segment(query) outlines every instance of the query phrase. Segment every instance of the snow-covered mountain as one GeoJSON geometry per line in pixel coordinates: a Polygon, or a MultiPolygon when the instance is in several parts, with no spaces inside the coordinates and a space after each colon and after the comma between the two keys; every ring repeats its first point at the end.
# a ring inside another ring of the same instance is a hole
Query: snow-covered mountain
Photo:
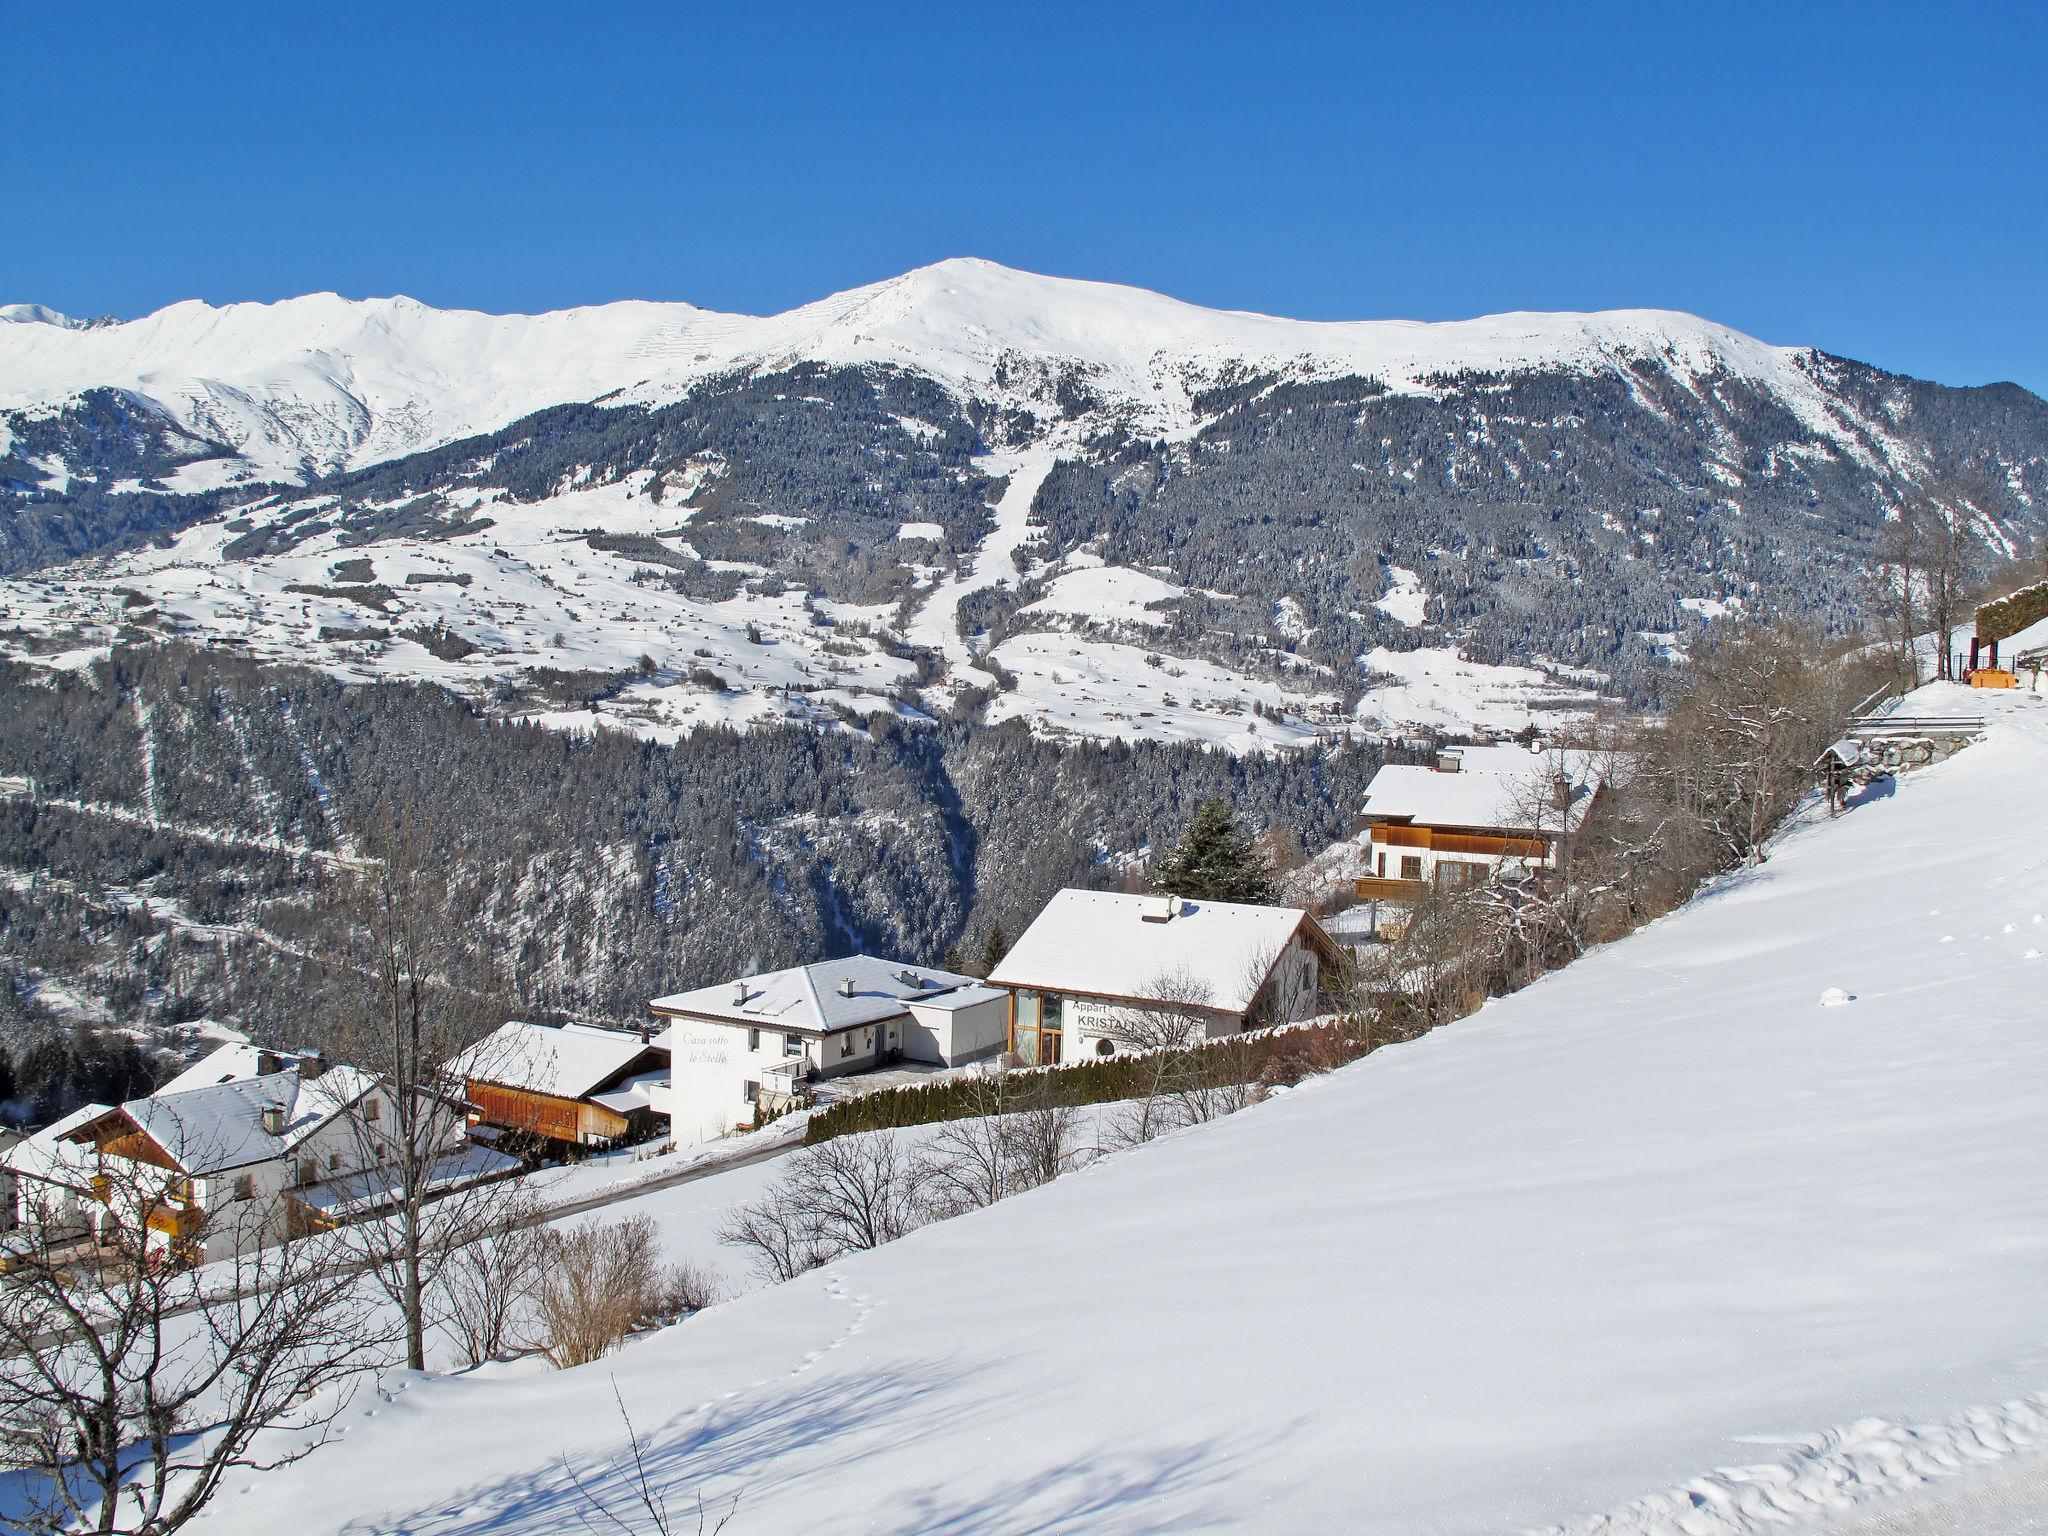
{"type": "Polygon", "coordinates": [[[2048,536],[2048,405],[2015,387],[1950,390],[1665,311],[1508,315],[1454,323],[1315,323],[1204,309],[1134,289],[953,260],[766,318],[643,302],[507,317],[321,294],[270,305],[182,303],[131,323],[79,325],[29,305],[0,312],[0,575],[0,607],[29,651],[76,651],[156,627],[369,675],[429,675],[484,700],[536,675],[605,673],[617,686],[576,685],[573,714],[659,734],[724,721],[956,710],[1058,733],[1200,739],[1243,752],[1361,727],[1513,728],[1609,690],[1640,697],[1714,614],[1780,608],[1841,632],[1858,622],[1878,531],[1900,505],[1933,501],[1972,523],[1987,559],[2048,536]]]}
{"type": "Polygon", "coordinates": [[[976,259],[952,259],[766,318],[724,314],[677,303],[621,302],[529,316],[438,310],[404,297],[351,300],[327,292],[270,304],[181,302],[132,322],[88,327],[34,304],[0,308],[21,329],[0,333],[0,410],[57,404],[97,387],[129,391],[162,409],[188,433],[232,447],[255,471],[288,479],[366,465],[499,427],[547,405],[612,396],[640,402],[672,398],[701,378],[737,367],[778,369],[801,363],[899,366],[930,376],[974,399],[1029,395],[1013,382],[1020,370],[1081,370],[1094,390],[1157,430],[1187,430],[1197,418],[1193,394],[1238,370],[1283,371],[1294,377],[1372,376],[1396,389],[1419,390],[1437,375],[1550,369],[1626,371],[1636,360],[1660,358],[1695,380],[1730,375],[1755,380],[1783,398],[1810,426],[1854,440],[1813,378],[1813,349],[1771,346],[1689,315],[1662,311],[1504,315],[1440,324],[1393,321],[1319,323],[1209,310],[1131,287],[1037,276],[976,259]]]}

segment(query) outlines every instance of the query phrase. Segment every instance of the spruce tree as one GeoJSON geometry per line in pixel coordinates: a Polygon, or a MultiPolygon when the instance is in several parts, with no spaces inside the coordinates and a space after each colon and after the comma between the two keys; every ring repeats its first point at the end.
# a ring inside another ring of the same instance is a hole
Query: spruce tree
{"type": "Polygon", "coordinates": [[[985,978],[998,966],[1008,951],[1010,943],[999,920],[992,923],[981,959],[981,973],[985,978]]]}
{"type": "Polygon", "coordinates": [[[1154,890],[1193,899],[1260,904],[1272,903],[1277,894],[1273,872],[1250,835],[1238,826],[1231,804],[1219,797],[1205,800],[1198,808],[1175,851],[1152,870],[1151,881],[1154,890]]]}

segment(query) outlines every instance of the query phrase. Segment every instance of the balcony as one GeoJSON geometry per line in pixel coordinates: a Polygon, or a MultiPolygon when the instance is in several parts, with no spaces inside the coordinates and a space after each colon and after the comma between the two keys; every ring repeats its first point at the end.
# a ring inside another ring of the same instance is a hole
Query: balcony
{"type": "Polygon", "coordinates": [[[197,1207],[164,1205],[158,1205],[150,1210],[146,1218],[146,1224],[149,1230],[164,1234],[177,1241],[197,1236],[204,1222],[205,1212],[197,1207]]]}
{"type": "Polygon", "coordinates": [[[1420,879],[1406,879],[1383,877],[1360,877],[1355,880],[1356,895],[1359,900],[1379,900],[1406,903],[1419,901],[1426,890],[1426,882],[1420,879]]]}

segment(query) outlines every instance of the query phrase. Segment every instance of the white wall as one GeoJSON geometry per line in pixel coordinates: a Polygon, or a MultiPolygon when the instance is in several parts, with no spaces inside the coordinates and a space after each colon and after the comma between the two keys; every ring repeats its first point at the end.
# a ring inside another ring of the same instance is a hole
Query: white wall
{"type": "Polygon", "coordinates": [[[909,1018],[903,1029],[902,1050],[907,1059],[951,1066],[982,1059],[1005,1048],[1008,1036],[1009,1001],[1006,993],[960,1008],[943,1008],[937,1000],[908,1004],[909,1018]]]}

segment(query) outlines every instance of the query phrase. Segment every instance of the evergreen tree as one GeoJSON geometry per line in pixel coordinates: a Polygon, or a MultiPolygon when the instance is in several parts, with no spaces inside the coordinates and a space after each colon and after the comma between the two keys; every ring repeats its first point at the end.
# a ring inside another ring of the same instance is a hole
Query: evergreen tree
{"type": "Polygon", "coordinates": [[[984,977],[992,973],[1008,952],[1010,943],[999,920],[992,923],[982,955],[980,971],[984,977]]]}
{"type": "Polygon", "coordinates": [[[1153,889],[1187,898],[1259,904],[1271,903],[1277,895],[1273,871],[1251,836],[1240,828],[1230,804],[1219,796],[1202,801],[1174,853],[1152,870],[1153,889]]]}

